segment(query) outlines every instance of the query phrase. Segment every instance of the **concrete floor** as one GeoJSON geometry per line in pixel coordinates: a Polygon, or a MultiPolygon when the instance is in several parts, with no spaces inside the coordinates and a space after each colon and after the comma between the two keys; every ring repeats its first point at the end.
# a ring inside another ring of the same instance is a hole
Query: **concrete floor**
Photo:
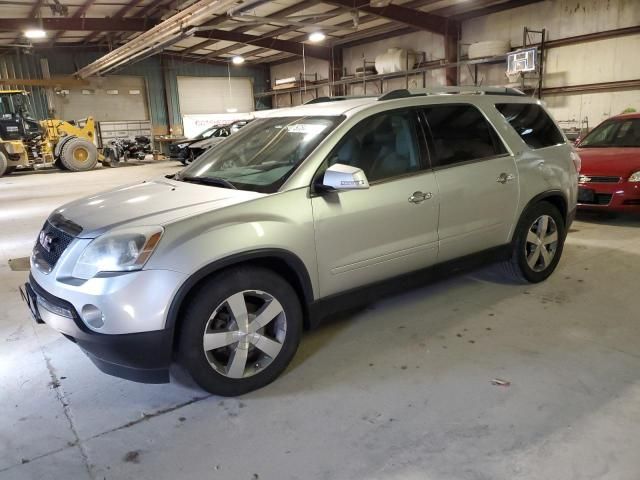
{"type": "Polygon", "coordinates": [[[504,282],[495,267],[456,277],[388,299],[306,335],[291,368],[272,385],[236,400],[212,397],[187,384],[141,385],[100,374],[78,348],[44,325],[33,325],[16,291],[28,274],[9,270],[7,259],[27,256],[46,215],[56,206],[73,198],[123,183],[177,170],[175,164],[160,164],[80,173],[28,173],[0,178],[0,479],[305,479],[457,479],[640,479],[640,326],[637,301],[640,264],[640,219],[588,217],[574,223],[560,267],[548,282],[534,286],[515,286],[504,282]],[[495,377],[511,381],[510,387],[490,384],[495,377]]]}

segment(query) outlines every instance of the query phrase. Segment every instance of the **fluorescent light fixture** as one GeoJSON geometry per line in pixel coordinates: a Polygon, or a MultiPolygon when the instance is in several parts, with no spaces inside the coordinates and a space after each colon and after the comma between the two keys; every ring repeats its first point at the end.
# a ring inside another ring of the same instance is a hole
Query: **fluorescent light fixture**
{"type": "Polygon", "coordinates": [[[239,110],[236,108],[228,108],[226,109],[227,113],[235,113],[239,110]]]}
{"type": "Polygon", "coordinates": [[[317,31],[311,33],[308,38],[309,40],[310,41],[315,43],[323,41],[326,37],[326,36],[323,32],[317,31]]]}
{"type": "Polygon", "coordinates": [[[39,39],[46,38],[47,35],[45,30],[40,29],[31,29],[24,31],[24,35],[26,38],[33,39],[39,39]]]}
{"type": "Polygon", "coordinates": [[[238,65],[244,63],[245,60],[244,57],[237,55],[239,56],[236,56],[232,57],[232,63],[236,65],[238,65]]]}

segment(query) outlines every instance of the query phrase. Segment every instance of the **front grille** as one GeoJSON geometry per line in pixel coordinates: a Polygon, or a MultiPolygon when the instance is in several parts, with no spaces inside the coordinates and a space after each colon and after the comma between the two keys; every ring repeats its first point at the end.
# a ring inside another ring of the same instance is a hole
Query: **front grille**
{"type": "Polygon", "coordinates": [[[580,183],[620,183],[621,178],[617,176],[597,176],[581,175],[579,179],[580,183]]]}
{"type": "Polygon", "coordinates": [[[41,232],[34,248],[34,253],[37,260],[45,262],[51,270],[54,267],[62,254],[73,240],[75,237],[55,227],[47,220],[41,232]]]}

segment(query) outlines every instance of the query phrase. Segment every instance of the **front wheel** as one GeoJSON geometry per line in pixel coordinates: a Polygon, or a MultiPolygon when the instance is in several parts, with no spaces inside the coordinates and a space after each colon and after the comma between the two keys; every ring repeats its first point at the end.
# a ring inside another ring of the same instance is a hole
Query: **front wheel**
{"type": "Polygon", "coordinates": [[[531,283],[538,283],[549,277],[556,268],[562,254],[566,233],[564,220],[558,209],[550,203],[544,201],[535,205],[525,212],[518,225],[513,243],[513,249],[511,258],[506,265],[510,274],[517,279],[531,283]]]}
{"type": "Polygon", "coordinates": [[[202,388],[214,394],[225,396],[240,395],[262,387],[271,382],[283,372],[295,354],[302,334],[302,312],[296,292],[284,279],[269,270],[258,268],[240,267],[220,272],[202,285],[191,301],[183,316],[178,349],[179,361],[202,388]]]}
{"type": "Polygon", "coordinates": [[[93,169],[96,165],[98,160],[98,154],[96,146],[91,142],[83,138],[75,137],[65,142],[60,151],[60,160],[62,164],[67,170],[74,171],[85,171],[93,169]]]}

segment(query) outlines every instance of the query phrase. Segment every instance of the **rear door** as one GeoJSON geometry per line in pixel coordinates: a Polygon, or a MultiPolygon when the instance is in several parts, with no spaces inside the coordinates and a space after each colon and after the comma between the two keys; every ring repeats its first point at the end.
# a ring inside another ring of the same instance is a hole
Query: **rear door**
{"type": "Polygon", "coordinates": [[[352,128],[329,156],[319,175],[329,166],[338,163],[355,166],[362,169],[370,182],[370,189],[319,194],[312,198],[320,290],[323,297],[427,267],[437,261],[438,192],[434,174],[428,167],[423,139],[418,121],[418,112],[414,108],[384,112],[367,118],[352,128]]]}
{"type": "Polygon", "coordinates": [[[479,108],[471,104],[457,103],[425,106],[422,110],[428,126],[429,138],[429,149],[440,194],[439,245],[439,261],[444,261],[508,243],[518,204],[519,190],[516,165],[513,157],[479,108]]]}

